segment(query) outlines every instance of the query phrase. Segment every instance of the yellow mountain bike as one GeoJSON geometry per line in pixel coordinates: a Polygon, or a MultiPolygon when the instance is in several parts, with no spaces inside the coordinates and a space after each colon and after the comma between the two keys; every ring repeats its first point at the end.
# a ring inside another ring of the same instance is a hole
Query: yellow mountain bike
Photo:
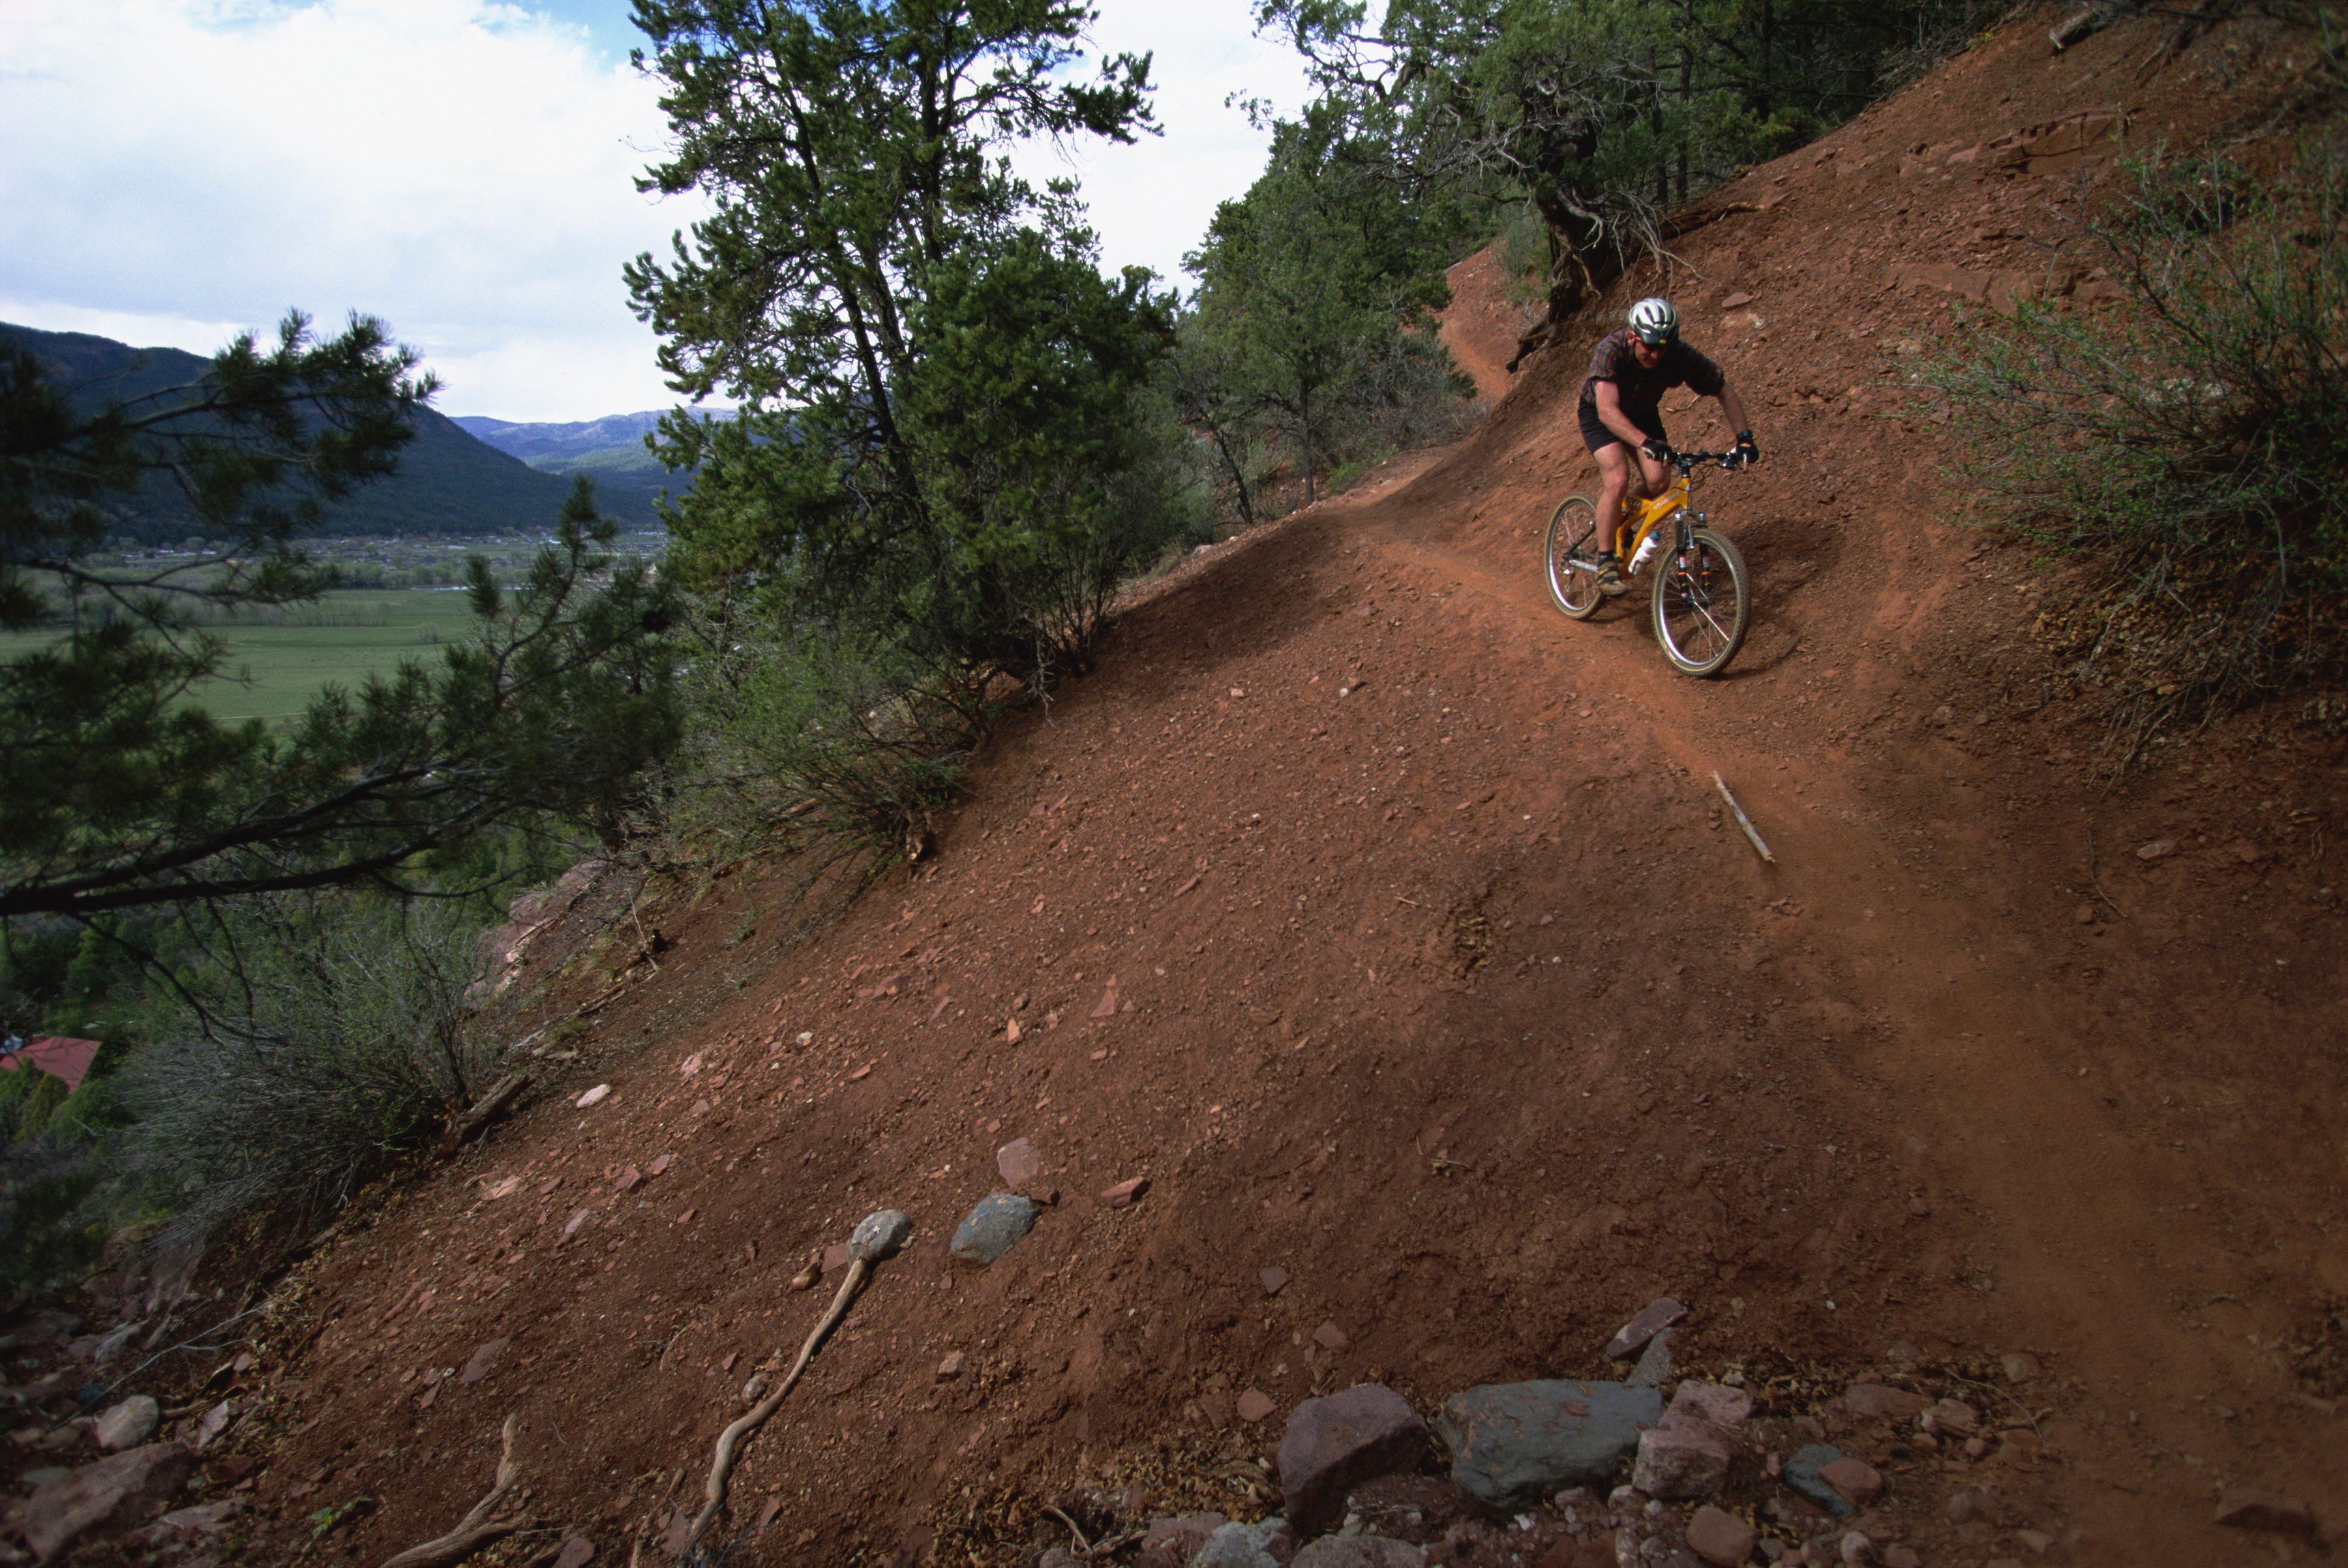
{"type": "MultiPolygon", "coordinates": [[[[1663,495],[1639,504],[1623,524],[1621,538],[1628,543],[1625,573],[1634,576],[1653,566],[1652,614],[1655,634],[1668,659],[1682,672],[1702,677],[1718,675],[1740,649],[1749,625],[1750,583],[1742,555],[1729,541],[1704,526],[1704,514],[1688,509],[1692,469],[1707,463],[1732,469],[1739,466],[1734,453],[1688,451],[1673,454],[1679,479],[1663,495]]],[[[1585,621],[1605,602],[1599,586],[1600,562],[1595,551],[1596,509],[1590,496],[1566,496],[1552,515],[1544,542],[1544,574],[1554,601],[1568,617],[1585,621]]]]}

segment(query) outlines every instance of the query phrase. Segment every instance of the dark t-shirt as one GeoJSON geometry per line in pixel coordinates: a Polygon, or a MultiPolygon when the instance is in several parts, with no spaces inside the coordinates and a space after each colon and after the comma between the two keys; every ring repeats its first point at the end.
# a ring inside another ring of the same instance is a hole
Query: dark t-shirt
{"type": "Polygon", "coordinates": [[[1595,408],[1597,382],[1614,381],[1622,410],[1635,423],[1645,428],[1653,423],[1662,395],[1668,389],[1684,385],[1706,397],[1716,397],[1725,383],[1725,375],[1715,362],[1677,337],[1667,346],[1660,363],[1651,370],[1639,364],[1632,349],[1636,333],[1627,326],[1608,335],[1597,346],[1579,399],[1581,407],[1595,408]]]}

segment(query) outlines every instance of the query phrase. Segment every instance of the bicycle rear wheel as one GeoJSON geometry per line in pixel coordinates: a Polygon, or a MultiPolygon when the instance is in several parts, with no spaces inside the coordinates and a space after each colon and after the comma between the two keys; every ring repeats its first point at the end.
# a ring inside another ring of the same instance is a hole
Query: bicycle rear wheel
{"type": "Polygon", "coordinates": [[[1725,539],[1707,529],[1693,530],[1687,550],[1668,554],[1659,562],[1653,597],[1653,628],[1667,657],[1681,672],[1701,677],[1715,676],[1725,667],[1741,647],[1749,625],[1750,596],[1748,573],[1740,552],[1725,539]]]}
{"type": "Polygon", "coordinates": [[[1594,504],[1587,495],[1572,494],[1560,500],[1550,522],[1544,542],[1544,576],[1554,602],[1563,614],[1575,620],[1585,620],[1603,603],[1593,562],[1596,517],[1594,504]]]}

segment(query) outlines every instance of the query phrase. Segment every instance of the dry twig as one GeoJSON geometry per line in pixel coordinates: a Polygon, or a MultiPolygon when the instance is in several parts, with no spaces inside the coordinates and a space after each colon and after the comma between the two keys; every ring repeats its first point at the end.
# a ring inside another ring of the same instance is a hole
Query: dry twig
{"type": "Polygon", "coordinates": [[[520,1517],[495,1519],[489,1517],[519,1478],[520,1469],[513,1452],[519,1415],[510,1414],[502,1427],[500,1457],[493,1487],[448,1533],[408,1549],[386,1561],[381,1568],[450,1568],[485,1545],[521,1528],[525,1521],[520,1517]]]}
{"type": "Polygon", "coordinates": [[[1774,864],[1775,857],[1719,773],[1715,771],[1714,776],[1716,787],[1745,835],[1764,861],[1774,864]]]}

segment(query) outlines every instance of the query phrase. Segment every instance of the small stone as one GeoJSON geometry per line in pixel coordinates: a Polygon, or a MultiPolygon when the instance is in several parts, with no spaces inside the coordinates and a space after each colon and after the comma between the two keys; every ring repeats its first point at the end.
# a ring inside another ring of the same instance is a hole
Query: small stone
{"type": "Polygon", "coordinates": [[[614,1179],[613,1186],[623,1193],[632,1191],[643,1181],[642,1174],[635,1167],[623,1167],[614,1179]]]}
{"type": "Polygon", "coordinates": [[[1028,1139],[1022,1137],[998,1149],[996,1157],[998,1171],[1006,1187],[1014,1191],[1025,1191],[1043,1174],[1044,1158],[1028,1139]]]}
{"type": "Polygon", "coordinates": [[[609,1097],[612,1091],[610,1084],[606,1083],[594,1086],[582,1093],[575,1099],[574,1104],[578,1109],[587,1109],[598,1104],[609,1097]]]}
{"type": "Polygon", "coordinates": [[[849,1247],[844,1243],[831,1243],[822,1249],[817,1262],[818,1274],[835,1274],[846,1268],[850,1261],[849,1247]]]}
{"type": "Polygon", "coordinates": [[[653,1159],[645,1168],[646,1177],[659,1177],[673,1164],[674,1155],[664,1153],[653,1159]]]}
{"type": "Polygon", "coordinates": [[[1273,1266],[1265,1268],[1260,1272],[1260,1281],[1266,1297],[1277,1296],[1290,1280],[1289,1272],[1282,1268],[1273,1266]]]}
{"type": "Polygon", "coordinates": [[[1989,1445],[1984,1439],[1978,1437],[1966,1439],[1962,1449],[1968,1458],[1978,1460],[1985,1456],[1989,1449],[1989,1445]]]}
{"type": "Polygon", "coordinates": [[[852,1231],[847,1247],[850,1259],[873,1263],[886,1260],[900,1251],[911,1235],[911,1228],[909,1217],[900,1211],[883,1210],[868,1214],[852,1231]]]}
{"type": "Polygon", "coordinates": [[[1882,1561],[1886,1568],[1922,1568],[1922,1560],[1919,1554],[1906,1546],[1895,1544],[1885,1549],[1882,1554],[1882,1561]]]}
{"type": "Polygon", "coordinates": [[[1725,1480],[1732,1455],[1728,1442],[1707,1424],[1691,1423],[1655,1427],[1640,1435],[1631,1484],[1653,1499],[1706,1499],[1718,1493],[1725,1480]]]}
{"type": "Polygon", "coordinates": [[[1025,1196],[998,1191],[983,1200],[958,1228],[950,1243],[950,1253],[958,1258],[985,1266],[999,1259],[1031,1231],[1042,1207],[1025,1196]]]}
{"type": "Polygon", "coordinates": [[[1697,1509],[1687,1528],[1688,1546],[1700,1557],[1716,1568],[1735,1568],[1749,1559],[1759,1536],[1753,1524],[1708,1503],[1697,1509]]]}
{"type": "Polygon", "coordinates": [[[1383,1385],[1372,1383],[1302,1402],[1290,1414],[1278,1451],[1281,1483],[1288,1516],[1299,1532],[1314,1533],[1338,1522],[1347,1492],[1375,1477],[1410,1470],[1416,1466],[1427,1449],[1427,1425],[1401,1396],[1383,1385]]]}
{"type": "Polygon", "coordinates": [[[1862,1532],[1852,1531],[1844,1534],[1838,1543],[1838,1555],[1841,1562],[1855,1568],[1873,1563],[1875,1557],[1874,1542],[1862,1532]]]}
{"type": "Polygon", "coordinates": [[[1980,1493],[1970,1491],[1960,1491],[1950,1495],[1943,1506],[1943,1512],[1952,1522],[1963,1523],[1982,1518],[1986,1511],[1986,1499],[1980,1493]]]}
{"type": "Polygon", "coordinates": [[[222,1400],[207,1410],[196,1424],[193,1447],[200,1452],[224,1434],[235,1414],[235,1401],[222,1400]]]}
{"type": "Polygon", "coordinates": [[[1786,1459],[1781,1476],[1787,1485],[1838,1517],[1849,1517],[1854,1511],[1851,1504],[1821,1473],[1824,1467],[1844,1458],[1840,1450],[1830,1445],[1810,1443],[1786,1459]]]}
{"type": "Polygon", "coordinates": [[[1261,1421],[1272,1414],[1277,1405],[1268,1395],[1251,1387],[1238,1397],[1235,1408],[1240,1419],[1252,1424],[1261,1421]]]}
{"type": "Polygon", "coordinates": [[[1341,1351],[1347,1347],[1349,1341],[1344,1333],[1332,1321],[1325,1321],[1313,1331],[1313,1339],[1323,1348],[1333,1352],[1341,1351]]]}
{"type": "Polygon", "coordinates": [[[1119,1182],[1103,1191],[1100,1196],[1105,1205],[1113,1209],[1128,1207],[1138,1202],[1149,1191],[1150,1181],[1148,1177],[1134,1177],[1119,1182]]]}
{"type": "Polygon", "coordinates": [[[2026,1528],[2014,1531],[2014,1539],[2036,1554],[2044,1554],[2052,1549],[2055,1542],[2055,1538],[2048,1532],[2026,1528]]]}
{"type": "Polygon", "coordinates": [[[1752,303],[1756,296],[1748,292],[1739,290],[1730,294],[1723,300],[1720,308],[1725,310],[1736,308],[1752,303]]]}
{"type": "Polygon", "coordinates": [[[136,1394],[120,1401],[96,1418],[94,1434],[100,1447],[113,1452],[138,1448],[150,1439],[160,1423],[160,1406],[152,1397],[136,1394]]]}
{"type": "Polygon", "coordinates": [[[1104,1019],[1111,1017],[1117,1013],[1119,1000],[1117,979],[1113,975],[1107,983],[1102,996],[1090,1011],[1089,1017],[1096,1019],[1104,1019]]]}
{"type": "Polygon", "coordinates": [[[2134,852],[2139,861],[2148,863],[2157,861],[2173,855],[2178,851],[2178,845],[2174,840],[2160,839],[2149,841],[2138,847],[2134,852]]]}
{"type": "Polygon", "coordinates": [[[2243,1491],[2226,1493],[2217,1509],[2216,1521],[2220,1526],[2315,1538],[2319,1528],[2318,1522],[2308,1508],[2266,1493],[2243,1491]]]}
{"type": "Polygon", "coordinates": [[[1932,1401],[1926,1396],[1880,1384],[1857,1382],[1847,1388],[1843,1401],[1846,1408],[1853,1415],[1863,1418],[1882,1418],[1903,1421],[1912,1419],[1931,1407],[1932,1401]]]}
{"type": "Polygon", "coordinates": [[[1855,1505],[1870,1501],[1883,1491],[1882,1476],[1871,1466],[1855,1458],[1845,1457],[1822,1465],[1819,1470],[1820,1478],[1855,1505]]]}
{"type": "Polygon", "coordinates": [[[1279,1568],[1279,1562],[1270,1549],[1273,1542],[1285,1534],[1284,1522],[1276,1519],[1251,1525],[1232,1522],[1217,1528],[1191,1559],[1189,1568],[1279,1568]]]}
{"type": "Polygon", "coordinates": [[[2008,1353],[2001,1357],[2001,1367],[2007,1382],[2020,1384],[2030,1381],[2040,1374],[2041,1367],[2036,1358],[2025,1353],[2008,1353]]]}
{"type": "Polygon", "coordinates": [[[1979,1428],[1979,1416],[1972,1407],[1962,1401],[1944,1398],[1925,1410],[1920,1418],[1923,1429],[1930,1432],[1952,1434],[1962,1437],[1972,1435],[1979,1428]]]}
{"type": "Polygon", "coordinates": [[[1024,1037],[1024,1032],[1016,1017],[1008,1020],[1005,1026],[1004,1038],[1005,1043],[1011,1045],[1019,1044],[1024,1037]]]}
{"type": "Polygon", "coordinates": [[[2075,923],[2083,926],[2091,925],[2096,923],[2097,915],[2095,906],[2091,903],[2082,903],[2075,907],[2074,913],[2075,923]]]}
{"type": "Polygon", "coordinates": [[[1751,1396],[1743,1390],[1710,1383],[1691,1381],[1681,1384],[1663,1417],[1666,1425],[1677,1418],[1696,1418],[1727,1430],[1735,1430],[1751,1415],[1754,1403],[1751,1396]]]}
{"type": "Polygon", "coordinates": [[[937,1381],[949,1381],[956,1379],[962,1376],[966,1363],[965,1353],[957,1349],[945,1356],[937,1368],[935,1376],[937,1381]]]}
{"type": "Polygon", "coordinates": [[[585,1568],[594,1559],[595,1548],[590,1538],[575,1534],[565,1538],[551,1568],[585,1568]]]}
{"type": "Polygon", "coordinates": [[[1673,1299],[1661,1298],[1650,1304],[1622,1327],[1605,1347],[1606,1359],[1621,1360],[1632,1358],[1659,1332],[1676,1324],[1686,1315],[1687,1309],[1673,1299]]]}
{"type": "Polygon", "coordinates": [[[460,1375],[458,1380],[461,1386],[470,1386],[482,1380],[492,1371],[499,1357],[510,1344],[510,1338],[499,1337],[484,1342],[473,1351],[460,1375]]]}

